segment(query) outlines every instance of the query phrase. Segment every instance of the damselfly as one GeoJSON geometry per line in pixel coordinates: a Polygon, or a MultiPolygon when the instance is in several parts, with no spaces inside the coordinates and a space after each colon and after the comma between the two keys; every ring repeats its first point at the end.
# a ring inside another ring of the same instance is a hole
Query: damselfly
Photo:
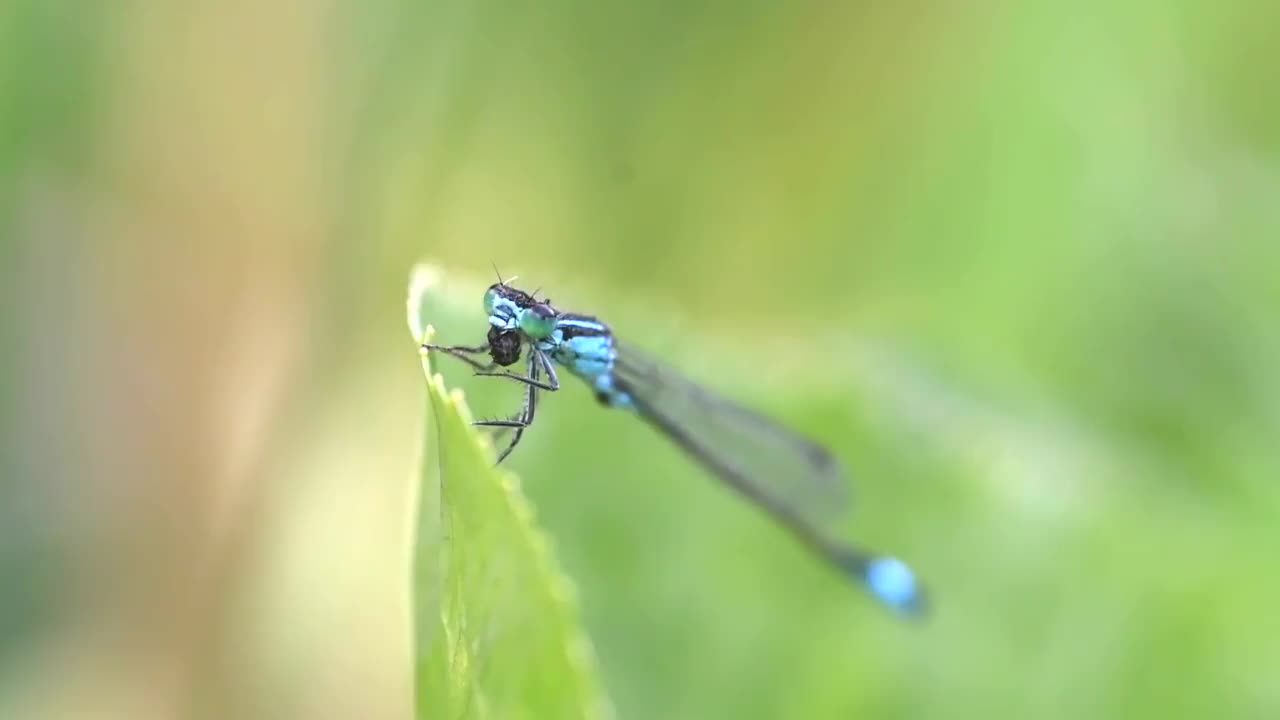
{"type": "Polygon", "coordinates": [[[586,381],[602,405],[636,413],[732,488],[761,507],[815,553],[864,585],[870,593],[890,608],[906,614],[921,614],[926,606],[925,595],[913,572],[897,558],[872,553],[841,540],[832,528],[847,506],[847,489],[839,463],[826,449],[703,387],[618,341],[608,326],[592,316],[557,311],[550,302],[500,281],[487,289],[483,302],[490,326],[486,342],[475,346],[423,345],[426,350],[446,353],[469,364],[481,376],[503,377],[521,383],[525,388],[521,410],[506,419],[476,421],[477,425],[510,429],[510,439],[498,455],[498,463],[508,456],[534,421],[540,391],[556,391],[560,388],[557,366],[586,381]],[[505,369],[518,362],[527,347],[526,372],[518,373],[505,369]]]}

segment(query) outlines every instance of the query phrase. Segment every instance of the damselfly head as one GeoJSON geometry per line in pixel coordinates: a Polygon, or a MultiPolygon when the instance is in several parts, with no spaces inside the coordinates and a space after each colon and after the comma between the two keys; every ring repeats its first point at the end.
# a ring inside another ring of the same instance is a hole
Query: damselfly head
{"type": "Polygon", "coordinates": [[[487,289],[484,296],[484,308],[492,324],[497,324],[509,329],[514,328],[520,315],[527,309],[537,303],[532,296],[517,288],[501,283],[496,283],[487,289]]]}
{"type": "Polygon", "coordinates": [[[500,282],[488,287],[484,297],[485,311],[489,317],[490,325],[501,330],[518,330],[530,339],[541,340],[549,337],[554,330],[558,312],[549,304],[549,300],[539,301],[534,295],[504,283],[500,282]]]}
{"type": "Polygon", "coordinates": [[[486,290],[485,297],[486,310],[488,311],[490,305],[504,300],[523,310],[537,303],[533,295],[504,283],[495,283],[486,290]]]}

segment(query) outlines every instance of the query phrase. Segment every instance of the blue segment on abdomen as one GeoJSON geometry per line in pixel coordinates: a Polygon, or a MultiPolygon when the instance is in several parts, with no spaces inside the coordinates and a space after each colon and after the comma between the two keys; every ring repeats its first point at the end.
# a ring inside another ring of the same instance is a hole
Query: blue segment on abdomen
{"type": "Polygon", "coordinates": [[[611,407],[632,410],[634,406],[631,396],[617,388],[614,384],[612,374],[606,373],[596,377],[593,385],[599,398],[611,407]]]}
{"type": "Polygon", "coordinates": [[[919,605],[921,600],[920,593],[914,574],[905,564],[895,558],[883,556],[870,561],[865,570],[864,581],[871,591],[886,604],[897,610],[905,612],[915,612],[921,609],[919,605]]]}

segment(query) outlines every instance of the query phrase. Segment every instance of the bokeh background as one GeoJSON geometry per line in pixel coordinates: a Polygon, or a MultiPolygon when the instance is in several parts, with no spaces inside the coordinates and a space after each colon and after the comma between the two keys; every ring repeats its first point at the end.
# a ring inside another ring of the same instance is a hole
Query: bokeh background
{"type": "MultiPolygon", "coordinates": [[[[1029,717],[1276,717],[1280,712],[1280,530],[1280,243],[1280,5],[1267,2],[900,3],[752,2],[185,2],[10,0],[0,5],[0,264],[4,318],[0,525],[0,717],[406,717],[412,711],[404,526],[424,401],[417,356],[404,326],[405,284],[413,262],[426,258],[442,272],[437,308],[441,338],[471,343],[484,333],[479,294],[496,265],[568,307],[602,314],[628,339],[828,443],[853,470],[858,503],[850,534],[908,559],[932,584],[938,608],[930,623],[907,626],[876,609],[631,418],[603,412],[576,386],[554,398],[513,460],[576,587],[609,691],[622,718],[1029,717]]],[[[447,367],[481,414],[503,412],[515,399],[447,367]]]]}

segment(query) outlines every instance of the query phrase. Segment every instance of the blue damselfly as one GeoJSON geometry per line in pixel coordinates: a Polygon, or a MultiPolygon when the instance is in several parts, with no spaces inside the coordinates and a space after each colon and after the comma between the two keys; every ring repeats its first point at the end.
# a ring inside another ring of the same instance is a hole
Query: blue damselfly
{"type": "Polygon", "coordinates": [[[508,378],[525,386],[521,410],[506,419],[476,421],[478,425],[512,430],[509,440],[498,454],[499,463],[511,453],[535,418],[540,391],[559,390],[557,366],[587,382],[602,405],[636,413],[729,486],[761,507],[812,551],[858,581],[885,605],[904,614],[917,615],[926,610],[925,594],[911,569],[894,557],[869,552],[842,540],[833,529],[847,505],[847,489],[840,465],[827,449],[700,385],[618,340],[607,325],[592,316],[558,311],[550,302],[500,281],[487,289],[483,302],[490,326],[486,342],[475,346],[423,345],[426,350],[446,353],[469,364],[478,375],[508,378]],[[505,369],[519,361],[527,349],[525,373],[505,369]]]}

